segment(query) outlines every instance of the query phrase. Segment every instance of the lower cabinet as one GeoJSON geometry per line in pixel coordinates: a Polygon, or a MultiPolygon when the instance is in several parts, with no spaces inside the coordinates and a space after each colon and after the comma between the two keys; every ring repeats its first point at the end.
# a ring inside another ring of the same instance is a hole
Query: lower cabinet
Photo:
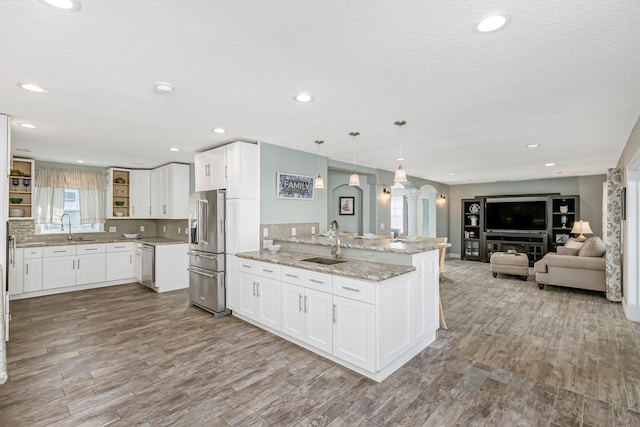
{"type": "Polygon", "coordinates": [[[375,351],[376,347],[375,324],[375,309],[374,305],[337,296],[333,296],[334,307],[333,330],[333,354],[337,357],[373,372],[375,367],[375,351]]]}
{"type": "Polygon", "coordinates": [[[111,281],[127,279],[133,278],[135,276],[134,253],[133,243],[129,242],[125,242],[123,243],[110,243],[106,244],[107,257],[106,268],[106,280],[111,281]]]}
{"type": "Polygon", "coordinates": [[[245,273],[239,273],[240,295],[240,306],[239,311],[246,316],[263,324],[277,330],[281,330],[281,283],[276,280],[245,273]]]}
{"type": "Polygon", "coordinates": [[[76,284],[76,272],[75,270],[76,256],[60,256],[58,257],[49,257],[43,258],[43,276],[47,278],[44,280],[43,289],[52,289],[73,286],[76,284]]]}
{"type": "Polygon", "coordinates": [[[38,259],[24,259],[23,288],[23,292],[32,292],[39,291],[43,289],[42,263],[42,259],[40,258],[38,259]]]}
{"type": "Polygon", "coordinates": [[[333,330],[332,325],[333,295],[289,283],[282,283],[282,332],[329,353],[333,352],[333,330]]]}

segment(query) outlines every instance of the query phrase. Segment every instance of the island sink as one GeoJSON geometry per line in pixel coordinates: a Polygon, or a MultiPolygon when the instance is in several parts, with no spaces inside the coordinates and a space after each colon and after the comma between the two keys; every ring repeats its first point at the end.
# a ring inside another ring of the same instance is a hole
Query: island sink
{"type": "Polygon", "coordinates": [[[331,259],[329,258],[315,257],[313,258],[305,259],[301,260],[305,262],[310,262],[319,264],[328,265],[332,265],[341,263],[346,262],[345,260],[331,259]]]}

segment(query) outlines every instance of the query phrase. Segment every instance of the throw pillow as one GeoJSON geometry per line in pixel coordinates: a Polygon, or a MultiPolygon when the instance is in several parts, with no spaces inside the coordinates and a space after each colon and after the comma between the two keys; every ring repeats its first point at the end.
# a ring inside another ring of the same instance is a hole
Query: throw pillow
{"type": "Polygon", "coordinates": [[[557,248],[557,254],[562,255],[574,256],[578,256],[579,250],[579,249],[564,247],[561,246],[557,248]]]}
{"type": "Polygon", "coordinates": [[[599,237],[595,236],[586,240],[584,244],[579,251],[578,256],[589,257],[602,257],[606,251],[606,246],[599,237]]]}
{"type": "Polygon", "coordinates": [[[579,241],[574,238],[571,238],[566,242],[565,247],[567,248],[580,250],[585,243],[586,242],[579,241]]]}

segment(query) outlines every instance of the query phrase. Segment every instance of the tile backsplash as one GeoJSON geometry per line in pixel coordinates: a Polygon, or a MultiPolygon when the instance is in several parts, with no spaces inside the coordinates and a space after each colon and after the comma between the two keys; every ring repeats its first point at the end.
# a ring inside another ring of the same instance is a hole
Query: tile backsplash
{"type": "Polygon", "coordinates": [[[300,237],[308,237],[312,235],[312,230],[316,234],[320,232],[319,227],[319,222],[313,223],[297,223],[275,224],[261,224],[260,226],[261,246],[263,246],[262,242],[265,240],[271,240],[275,238],[281,237],[281,238],[293,236],[293,229],[295,229],[295,236],[300,237]],[[267,236],[264,235],[265,227],[267,230],[267,236]]]}
{"type": "MultiPolygon", "coordinates": [[[[107,220],[104,228],[106,232],[94,233],[78,233],[73,235],[87,240],[98,239],[109,240],[123,237],[123,233],[139,233],[144,237],[163,237],[172,239],[188,241],[188,234],[185,233],[188,226],[188,220],[122,219],[116,220],[107,220]],[[109,231],[111,227],[115,227],[116,231],[112,232],[109,231]],[[144,231],[140,231],[140,226],[144,226],[144,231]]],[[[16,236],[17,243],[25,243],[34,241],[43,242],[53,242],[63,240],[67,237],[60,234],[51,235],[35,234],[35,222],[32,220],[9,220],[9,235],[16,236]]]]}

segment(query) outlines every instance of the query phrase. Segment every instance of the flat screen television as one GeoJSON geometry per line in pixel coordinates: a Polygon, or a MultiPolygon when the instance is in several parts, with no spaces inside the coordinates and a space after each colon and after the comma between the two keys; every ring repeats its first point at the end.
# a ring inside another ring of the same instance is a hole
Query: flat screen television
{"type": "Polygon", "coordinates": [[[486,231],[541,231],[546,229],[546,200],[510,201],[491,201],[487,200],[485,207],[485,227],[486,231]]]}

